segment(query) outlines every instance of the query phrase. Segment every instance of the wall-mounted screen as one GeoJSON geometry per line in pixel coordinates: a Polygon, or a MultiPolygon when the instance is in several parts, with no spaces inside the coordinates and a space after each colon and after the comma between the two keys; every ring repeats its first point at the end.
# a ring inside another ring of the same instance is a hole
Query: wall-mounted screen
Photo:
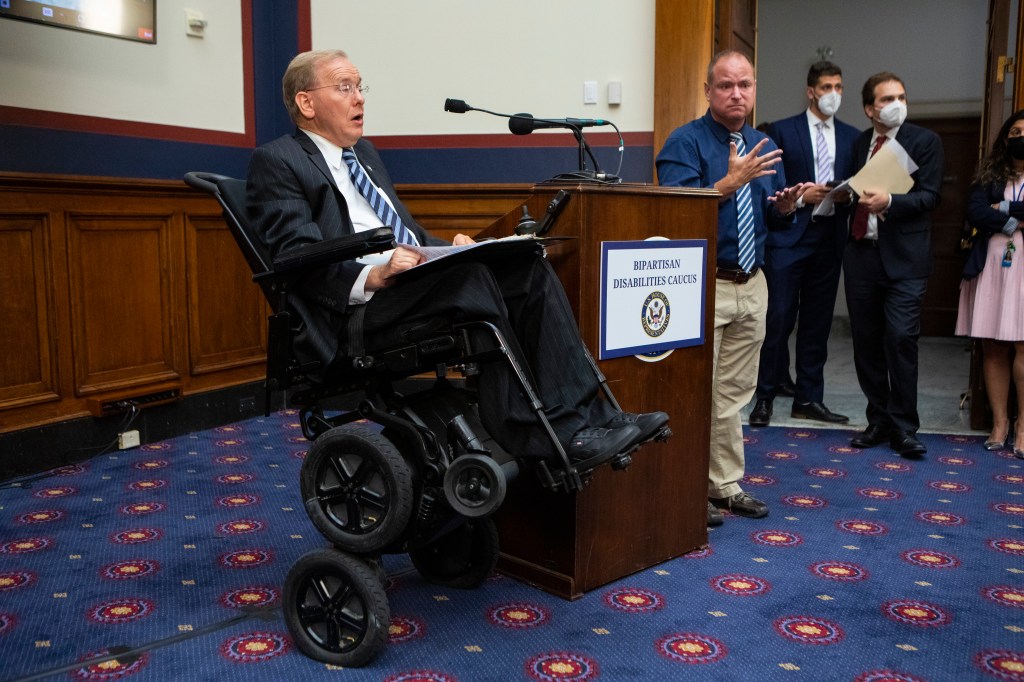
{"type": "Polygon", "coordinates": [[[152,44],[156,42],[156,0],[0,0],[0,17],[15,19],[100,34],[152,44]]]}

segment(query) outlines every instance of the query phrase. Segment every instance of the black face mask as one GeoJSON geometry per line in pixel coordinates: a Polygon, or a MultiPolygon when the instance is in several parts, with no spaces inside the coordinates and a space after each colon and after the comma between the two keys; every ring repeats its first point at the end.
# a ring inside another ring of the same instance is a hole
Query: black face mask
{"type": "Polygon", "coordinates": [[[1007,149],[1011,157],[1017,160],[1024,160],[1024,137],[1007,138],[1007,149]]]}

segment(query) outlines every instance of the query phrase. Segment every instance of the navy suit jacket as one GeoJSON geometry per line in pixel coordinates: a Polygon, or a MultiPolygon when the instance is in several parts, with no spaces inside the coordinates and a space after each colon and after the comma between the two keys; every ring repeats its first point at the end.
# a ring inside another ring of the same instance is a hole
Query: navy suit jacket
{"type": "MultiPolygon", "coordinates": [[[[354,231],[347,205],[335,183],[330,169],[316,144],[300,129],[293,135],[283,136],[254,150],[249,166],[247,189],[248,219],[274,258],[297,246],[351,235],[354,231]]],[[[325,368],[334,358],[346,338],[349,294],[363,265],[352,260],[311,271],[297,285],[290,300],[299,330],[294,339],[294,352],[301,362],[320,361],[325,368]]],[[[361,139],[354,146],[354,152],[368,175],[387,196],[407,227],[414,232],[420,244],[438,245],[448,243],[431,236],[416,222],[398,198],[393,184],[376,150],[368,140],[361,139]]]]}
{"type": "Polygon", "coordinates": [[[1009,201],[1009,216],[991,206],[1003,201],[1006,183],[992,183],[972,185],[967,204],[967,220],[970,225],[978,230],[965,266],[963,276],[965,280],[973,279],[984,269],[988,250],[989,239],[995,234],[1002,234],[1009,217],[1024,222],[1024,201],[1009,201]]]}
{"type": "MultiPolygon", "coordinates": [[[[939,204],[944,164],[944,153],[940,138],[933,131],[905,122],[900,128],[895,138],[919,167],[911,176],[915,183],[906,194],[893,194],[890,207],[878,225],[878,243],[882,264],[887,276],[893,279],[923,278],[929,275],[932,267],[931,248],[931,211],[939,204]]],[[[869,128],[858,137],[854,146],[855,172],[865,165],[874,129],[869,128]]],[[[850,210],[851,221],[854,213],[850,210]]]]}
{"type": "MultiPolygon", "coordinates": [[[[779,261],[787,257],[798,258],[799,254],[789,250],[794,246],[799,245],[813,248],[823,239],[834,239],[838,256],[842,251],[847,237],[844,207],[837,206],[837,215],[814,220],[811,227],[814,206],[806,206],[796,211],[796,223],[790,230],[769,232],[768,248],[787,250],[772,253],[773,264],[785,265],[779,261]]],[[[770,124],[766,132],[783,151],[782,161],[788,184],[815,181],[816,173],[812,144],[812,134],[805,111],[799,114],[770,124]]],[[[836,151],[834,167],[834,180],[838,182],[848,179],[854,172],[854,160],[853,145],[860,131],[834,117],[836,151]]]]}

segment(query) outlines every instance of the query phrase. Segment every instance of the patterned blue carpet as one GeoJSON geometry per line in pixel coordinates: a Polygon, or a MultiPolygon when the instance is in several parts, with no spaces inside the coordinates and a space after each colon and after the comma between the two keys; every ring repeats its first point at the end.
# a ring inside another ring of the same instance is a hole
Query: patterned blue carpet
{"type": "Polygon", "coordinates": [[[303,657],[291,642],[279,610],[262,620],[249,617],[240,607],[276,604],[289,566],[309,549],[325,546],[298,502],[298,472],[307,447],[294,414],[286,412],[99,458],[14,487],[0,487],[0,680],[15,680],[63,669],[45,679],[102,680],[370,680],[391,682],[649,680],[834,680],[867,681],[1024,680],[1024,463],[1005,452],[985,453],[978,437],[925,435],[926,460],[906,462],[884,447],[863,451],[848,447],[849,431],[774,427],[748,432],[746,489],[771,504],[771,516],[757,521],[727,516],[725,525],[712,531],[710,547],[594,590],[571,604],[497,574],[475,591],[441,589],[423,582],[404,555],[386,557],[392,618],[389,644],[376,662],[363,669],[333,669],[303,657]],[[153,646],[128,666],[114,662],[82,667],[81,662],[117,647],[153,646]]]}

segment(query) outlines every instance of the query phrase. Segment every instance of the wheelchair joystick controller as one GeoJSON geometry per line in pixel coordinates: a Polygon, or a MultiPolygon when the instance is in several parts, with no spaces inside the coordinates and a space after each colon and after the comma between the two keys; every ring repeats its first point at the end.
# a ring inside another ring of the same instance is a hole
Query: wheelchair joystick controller
{"type": "Polygon", "coordinates": [[[527,205],[522,205],[522,214],[514,231],[516,235],[526,235],[536,233],[538,225],[529,213],[527,205]]]}

